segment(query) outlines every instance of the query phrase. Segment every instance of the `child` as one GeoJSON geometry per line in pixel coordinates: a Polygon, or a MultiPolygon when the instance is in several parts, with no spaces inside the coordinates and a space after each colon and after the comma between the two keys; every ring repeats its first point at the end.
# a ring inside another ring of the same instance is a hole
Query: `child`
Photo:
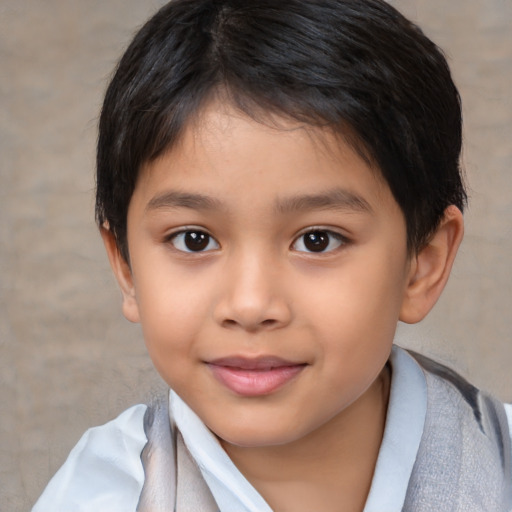
{"type": "Polygon", "coordinates": [[[175,0],[161,9],[140,31],[124,55],[108,89],[100,119],[97,166],[97,218],[109,258],[123,294],[123,312],[129,320],[141,323],[151,359],[171,390],[160,402],[132,407],[110,423],[86,433],[32,510],[41,511],[319,511],[507,511],[511,508],[510,437],[505,407],[441,365],[393,346],[397,321],[418,322],[429,312],[444,288],[463,233],[462,213],[466,197],[460,173],[461,117],[459,97],[442,53],[422,32],[382,0],[175,0]]]}

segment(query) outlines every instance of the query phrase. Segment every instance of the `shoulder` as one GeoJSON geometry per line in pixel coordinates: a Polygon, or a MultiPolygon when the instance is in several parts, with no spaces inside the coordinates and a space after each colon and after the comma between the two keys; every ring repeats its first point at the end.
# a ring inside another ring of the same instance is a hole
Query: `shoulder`
{"type": "Polygon", "coordinates": [[[511,466],[512,450],[507,406],[484,391],[478,389],[451,369],[418,354],[411,353],[424,371],[427,385],[427,410],[422,438],[411,477],[405,510],[423,510],[419,504],[428,502],[431,510],[444,510],[442,503],[457,503],[462,511],[493,510],[510,510],[511,496],[511,466]],[[441,495],[435,494],[438,489],[444,489],[441,495]]]}
{"type": "Polygon", "coordinates": [[[508,446],[510,442],[510,407],[486,392],[477,388],[460,375],[450,368],[419,354],[408,351],[420,365],[425,373],[428,391],[429,408],[435,410],[438,415],[449,410],[451,417],[458,417],[460,421],[464,418],[476,427],[479,433],[498,438],[508,446]]]}
{"type": "Polygon", "coordinates": [[[144,426],[144,417],[147,409],[146,405],[136,405],[126,410],[115,419],[102,426],[88,429],[70,453],[66,461],[50,482],[31,512],[45,512],[52,510],[58,512],[101,511],[116,512],[135,511],[144,481],[144,471],[141,460],[141,453],[147,442],[144,426]]]}

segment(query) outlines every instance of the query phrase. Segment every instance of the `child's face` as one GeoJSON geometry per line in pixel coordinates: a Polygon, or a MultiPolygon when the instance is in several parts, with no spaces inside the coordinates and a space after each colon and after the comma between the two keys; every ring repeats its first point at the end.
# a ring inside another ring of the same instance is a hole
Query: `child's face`
{"type": "Polygon", "coordinates": [[[142,170],[130,204],[128,216],[128,242],[132,272],[126,276],[124,312],[131,321],[141,321],[149,353],[160,374],[218,436],[228,442],[246,446],[283,444],[303,437],[343,414],[350,404],[363,398],[382,370],[389,355],[410,272],[404,217],[383,180],[347,145],[327,132],[283,122],[278,130],[213,105],[187,130],[182,141],[171,151],[142,170]]]}

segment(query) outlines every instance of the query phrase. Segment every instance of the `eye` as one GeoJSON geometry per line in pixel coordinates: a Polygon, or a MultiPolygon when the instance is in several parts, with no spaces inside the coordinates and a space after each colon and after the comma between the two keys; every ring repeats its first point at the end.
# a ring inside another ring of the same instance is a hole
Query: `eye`
{"type": "Polygon", "coordinates": [[[194,252],[204,252],[219,249],[219,244],[214,238],[204,231],[191,229],[191,230],[182,231],[174,234],[169,237],[169,240],[176,250],[189,253],[194,252]]]}
{"type": "Polygon", "coordinates": [[[327,230],[315,229],[302,234],[299,238],[296,239],[292,246],[294,250],[301,252],[320,253],[333,251],[345,243],[346,243],[346,238],[337,233],[327,230]]]}

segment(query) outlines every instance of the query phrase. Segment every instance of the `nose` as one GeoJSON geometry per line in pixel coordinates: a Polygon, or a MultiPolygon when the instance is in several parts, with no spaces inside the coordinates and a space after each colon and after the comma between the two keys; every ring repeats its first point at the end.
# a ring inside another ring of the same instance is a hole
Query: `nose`
{"type": "Polygon", "coordinates": [[[250,254],[239,258],[234,258],[229,262],[223,276],[219,276],[222,282],[220,287],[222,291],[215,309],[215,319],[223,328],[240,329],[252,332],[282,328],[288,324],[292,318],[291,305],[285,294],[285,277],[278,266],[268,258],[254,254],[250,254]]]}

